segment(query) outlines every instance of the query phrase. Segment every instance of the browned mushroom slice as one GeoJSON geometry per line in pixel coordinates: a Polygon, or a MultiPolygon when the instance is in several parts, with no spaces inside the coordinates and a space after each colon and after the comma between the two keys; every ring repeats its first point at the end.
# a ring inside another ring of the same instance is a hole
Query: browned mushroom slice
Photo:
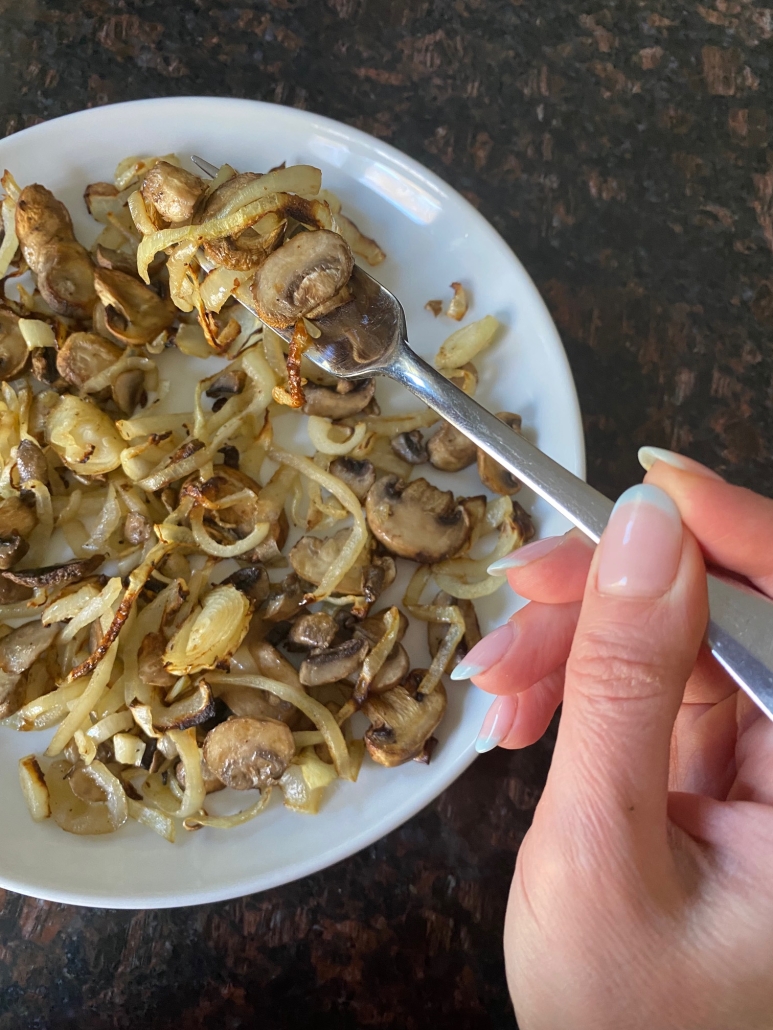
{"type": "Polygon", "coordinates": [[[0,719],[4,719],[18,711],[25,704],[25,681],[23,676],[0,672],[0,719]]]}
{"type": "Polygon", "coordinates": [[[171,325],[177,314],[176,309],[170,300],[161,298],[151,288],[132,276],[120,271],[101,269],[95,269],[94,284],[98,296],[105,309],[106,326],[112,336],[127,345],[136,346],[152,342],[162,331],[171,325]]]}
{"type": "MultiPolygon", "coordinates": [[[[344,528],[328,538],[304,536],[293,546],[288,555],[288,559],[295,572],[304,580],[317,586],[321,583],[332,563],[337,559],[351,534],[351,530],[344,528]]],[[[362,595],[364,570],[368,566],[370,547],[366,544],[357,559],[336,586],[335,593],[362,595]]]]}
{"type": "MultiPolygon", "coordinates": [[[[455,666],[461,659],[482,637],[476,612],[472,601],[465,599],[456,599],[441,590],[432,601],[433,606],[454,606],[458,607],[464,619],[465,625],[464,636],[450,660],[448,668],[455,666]]],[[[446,624],[429,622],[427,628],[428,644],[431,656],[435,657],[450,627],[446,624]]]]}
{"type": "Polygon", "coordinates": [[[55,623],[44,627],[40,621],[34,621],[13,630],[0,641],[0,669],[5,673],[20,674],[27,670],[33,663],[53,642],[60,628],[61,623],[55,623]]]}
{"type": "Polygon", "coordinates": [[[242,472],[224,465],[219,465],[214,476],[202,483],[196,472],[183,484],[180,497],[191,497],[197,505],[201,505],[206,513],[205,520],[209,526],[215,527],[229,534],[231,539],[242,539],[251,533],[259,521],[259,499],[260,487],[253,479],[242,472]],[[213,505],[222,505],[231,494],[243,493],[248,491],[248,496],[231,505],[213,508],[213,505]]]}
{"type": "Polygon", "coordinates": [[[394,474],[377,481],[367,495],[365,508],[368,524],[375,537],[390,551],[399,556],[426,564],[437,562],[453,556],[464,546],[470,534],[469,516],[450,491],[441,491],[422,478],[413,481],[407,484],[394,474]]]}
{"type": "Polygon", "coordinates": [[[124,353],[122,349],[95,333],[77,332],[69,335],[59,351],[56,358],[57,370],[66,381],[80,389],[88,380],[115,364],[124,353]]]}
{"type": "Polygon", "coordinates": [[[324,649],[330,647],[338,630],[338,625],[331,615],[324,612],[302,614],[296,619],[291,628],[287,638],[288,650],[290,645],[303,650],[318,649],[324,649]]]}
{"type": "Polygon", "coordinates": [[[300,681],[305,686],[315,687],[345,679],[352,674],[360,667],[366,656],[369,649],[368,641],[355,637],[337,646],[311,655],[302,662],[299,672],[300,681]]]}
{"type": "Polygon", "coordinates": [[[138,278],[136,256],[127,252],[106,247],[98,243],[94,256],[96,263],[100,268],[116,271],[120,271],[138,278]]]}
{"type": "Polygon", "coordinates": [[[210,731],[205,740],[203,748],[204,758],[212,772],[228,787],[238,790],[254,788],[264,789],[279,780],[295,754],[295,745],[292,733],[285,723],[277,720],[237,717],[225,721],[210,731]]]}
{"type": "Polygon", "coordinates": [[[9,537],[4,537],[0,536],[0,570],[7,570],[13,567],[29,550],[29,543],[14,530],[9,537]]]}
{"type": "Polygon", "coordinates": [[[112,385],[111,390],[113,401],[121,411],[128,415],[132,415],[136,408],[145,404],[147,400],[147,395],[145,385],[145,375],[141,369],[127,369],[119,374],[115,379],[112,385]]]}
{"type": "Polygon", "coordinates": [[[339,293],[351,276],[354,265],[353,255],[347,243],[336,233],[324,229],[300,233],[271,254],[260,267],[253,281],[252,290],[258,313],[262,320],[274,328],[287,328],[339,293]]]}
{"type": "MultiPolygon", "coordinates": [[[[206,794],[213,793],[225,789],[225,784],[211,771],[202,754],[201,759],[201,767],[202,777],[206,794]]],[[[175,771],[175,777],[182,788],[185,789],[186,781],[184,765],[181,760],[177,765],[175,771]]]]}
{"type": "Polygon", "coordinates": [[[304,387],[305,402],[302,409],[306,415],[315,415],[336,420],[351,417],[363,411],[373,399],[375,392],[375,381],[371,379],[364,379],[357,382],[353,389],[341,390],[308,382],[304,387]]]}
{"type": "MultiPolygon", "coordinates": [[[[346,456],[335,458],[329,468],[330,472],[345,483],[360,501],[364,500],[367,493],[376,480],[375,468],[369,460],[359,460],[346,456]]],[[[308,386],[305,390],[308,397],[308,386]]]]}
{"type": "Polygon", "coordinates": [[[206,396],[212,399],[216,399],[241,394],[246,384],[247,378],[245,372],[240,369],[228,369],[211,381],[206,391],[206,396]]]}
{"type": "Polygon", "coordinates": [[[0,575],[0,604],[12,604],[31,599],[33,595],[33,590],[20,584],[14,583],[0,575]]]}
{"type": "MultiPolygon", "coordinates": [[[[389,554],[375,556],[363,571],[362,592],[367,608],[373,605],[384,590],[393,583],[396,577],[396,568],[394,560],[389,554]]],[[[356,614],[361,615],[366,613],[359,608],[356,614]]]]}
{"type": "Polygon", "coordinates": [[[20,375],[26,363],[29,350],[18,326],[19,320],[18,316],[10,311],[0,309],[0,381],[5,381],[20,375]]]}
{"type": "Polygon", "coordinates": [[[86,318],[91,314],[96,298],[94,286],[94,267],[87,251],[74,237],[72,222],[66,208],[49,190],[38,184],[32,184],[22,190],[17,203],[16,216],[16,230],[24,257],[35,276],[38,288],[44,299],[56,313],[77,318],[86,318]]]}
{"type": "Polygon", "coordinates": [[[137,652],[138,674],[141,681],[147,685],[168,688],[176,683],[177,677],[167,672],[162,661],[167,644],[166,636],[161,632],[149,632],[141,641],[137,652]]]}
{"type": "Polygon", "coordinates": [[[371,726],[364,737],[366,747],[372,759],[383,766],[394,767],[412,759],[421,754],[427,741],[431,736],[443,717],[447,702],[446,694],[442,684],[438,684],[430,695],[413,695],[402,685],[367,699],[363,706],[364,713],[371,720],[371,726]]]}
{"type": "Polygon", "coordinates": [[[48,482],[48,467],[45,456],[39,445],[29,438],[24,438],[17,447],[16,465],[22,485],[31,480],[39,481],[44,483],[48,482]]]}
{"type": "Polygon", "coordinates": [[[211,719],[215,714],[215,708],[211,690],[206,682],[202,679],[193,692],[167,706],[156,699],[150,705],[153,726],[156,730],[165,731],[172,729],[184,729],[198,725],[211,719]]]}
{"type": "MultiPolygon", "coordinates": [[[[270,692],[259,689],[225,684],[218,687],[218,695],[235,715],[259,718],[270,718],[282,721],[294,729],[302,715],[295,706],[270,692]]],[[[248,647],[257,667],[259,674],[304,691],[296,670],[278,650],[265,640],[248,647]]]]}
{"type": "Polygon", "coordinates": [[[368,686],[368,695],[381,694],[402,683],[409,673],[410,665],[408,654],[402,644],[396,643],[392,650],[382,666],[368,686]]]}
{"type": "Polygon", "coordinates": [[[275,585],[260,612],[261,617],[269,621],[276,622],[288,620],[294,617],[305,605],[306,588],[297,575],[293,572],[280,583],[275,585]]]}
{"type": "MultiPolygon", "coordinates": [[[[511,473],[500,465],[492,458],[480,449],[477,449],[477,463],[479,476],[483,484],[495,493],[502,495],[511,495],[516,493],[522,486],[521,482],[511,473]]],[[[520,415],[504,412],[500,412],[495,416],[515,431],[520,432],[522,421],[520,415]]]]}
{"type": "Polygon", "coordinates": [[[423,463],[429,460],[428,449],[419,430],[397,434],[391,441],[391,447],[398,456],[410,464],[415,465],[423,463]]]}
{"type": "Polygon", "coordinates": [[[433,466],[443,471],[454,472],[462,470],[475,462],[478,451],[476,445],[467,437],[449,423],[445,421],[440,430],[431,437],[427,444],[429,459],[433,466]]]}
{"type": "Polygon", "coordinates": [[[55,349],[51,347],[38,347],[33,350],[30,357],[31,372],[35,379],[57,390],[65,389],[67,385],[59,375],[56,365],[56,359],[57,355],[55,349]]]}
{"type": "Polygon", "coordinates": [[[101,565],[105,558],[103,554],[97,554],[85,559],[76,559],[57,565],[21,570],[2,572],[4,577],[16,583],[33,588],[63,584],[80,580],[92,574],[101,565]]]}
{"type": "MultiPolygon", "coordinates": [[[[385,617],[391,609],[382,609],[382,610],[354,623],[352,627],[353,635],[365,638],[374,646],[379,641],[386,631],[385,617]]],[[[398,609],[399,625],[396,638],[397,643],[402,641],[408,628],[408,620],[404,613],[398,609]]]]}
{"type": "Polygon", "coordinates": [[[11,537],[14,532],[24,537],[28,537],[37,524],[37,519],[34,506],[29,505],[18,497],[13,496],[0,502],[0,536],[7,539],[11,537]]]}
{"type": "Polygon", "coordinates": [[[522,534],[521,546],[534,538],[535,530],[534,524],[530,515],[519,503],[514,501],[511,519],[518,527],[522,534]]]}
{"type": "Polygon", "coordinates": [[[126,517],[124,524],[124,536],[128,543],[137,545],[143,543],[149,539],[153,531],[152,522],[144,515],[138,512],[129,512],[126,517]]]}
{"type": "MultiPolygon", "coordinates": [[[[206,241],[203,245],[206,256],[217,265],[236,271],[255,270],[282,241],[287,220],[273,214],[260,220],[267,230],[263,233],[249,226],[235,236],[206,241]]],[[[232,176],[213,191],[196,220],[206,221],[219,217],[235,197],[251,182],[261,177],[259,173],[247,172],[232,176]]]]}
{"type": "Polygon", "coordinates": [[[256,605],[261,603],[268,598],[271,587],[267,572],[261,564],[252,564],[239,569],[226,578],[222,583],[232,585],[241,592],[256,605]]]}
{"type": "Polygon", "coordinates": [[[196,205],[205,192],[206,187],[204,181],[196,175],[165,161],[158,161],[149,171],[142,182],[141,191],[144,200],[151,203],[162,217],[172,224],[190,221],[196,205]]]}

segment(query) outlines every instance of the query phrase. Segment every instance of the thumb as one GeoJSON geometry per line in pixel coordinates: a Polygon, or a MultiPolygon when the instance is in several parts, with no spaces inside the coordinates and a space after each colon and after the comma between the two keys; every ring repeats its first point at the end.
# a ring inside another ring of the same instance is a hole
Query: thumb
{"type": "Polygon", "coordinates": [[[617,503],[593,559],[580,616],[566,670],[563,712],[553,764],[563,797],[572,796],[576,815],[588,825],[598,825],[599,820],[650,837],[661,828],[665,838],[670,741],[675,719],[704,634],[708,613],[705,570],[699,549],[692,535],[683,528],[678,508],[666,493],[651,485],[639,485],[625,492],[617,503]]]}

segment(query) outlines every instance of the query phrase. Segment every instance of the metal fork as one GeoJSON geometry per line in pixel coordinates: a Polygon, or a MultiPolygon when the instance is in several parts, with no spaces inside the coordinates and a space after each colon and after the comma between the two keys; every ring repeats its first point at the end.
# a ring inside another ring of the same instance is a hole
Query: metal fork
{"type": "MultiPolygon", "coordinates": [[[[595,542],[599,541],[614,505],[609,499],[551,459],[438,372],[408,347],[404,309],[388,290],[357,266],[352,280],[354,300],[315,322],[321,333],[305,354],[325,371],[341,378],[359,378],[386,375],[403,385],[587,534],[595,542]]],[[[740,686],[769,717],[773,720],[773,601],[744,585],[708,574],[710,613],[707,640],[712,654],[740,686]]],[[[217,168],[195,155],[191,160],[209,176],[215,176],[217,168]]],[[[288,341],[293,329],[275,329],[288,341]]]]}

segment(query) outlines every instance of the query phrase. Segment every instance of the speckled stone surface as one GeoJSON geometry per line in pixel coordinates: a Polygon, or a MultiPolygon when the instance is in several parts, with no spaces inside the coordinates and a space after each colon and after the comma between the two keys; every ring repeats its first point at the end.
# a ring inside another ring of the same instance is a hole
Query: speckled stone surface
{"type": "MultiPolygon", "coordinates": [[[[568,349],[585,418],[590,481],[614,497],[640,476],[634,453],[643,442],[682,449],[743,484],[773,494],[773,285],[772,12],[749,0],[574,2],[570,0],[312,0],[155,2],[151,0],[0,0],[0,134],[87,106],[156,95],[219,94],[268,100],[318,111],[373,133],[425,163],[467,196],[512,244],[543,293],[568,349]]],[[[0,1030],[65,1030],[237,1028],[514,1028],[499,947],[509,879],[550,763],[551,735],[524,753],[487,755],[421,815],[369,850],[318,876],[259,896],[187,910],[138,913],[80,910],[5,894],[0,915],[0,1030]]]]}

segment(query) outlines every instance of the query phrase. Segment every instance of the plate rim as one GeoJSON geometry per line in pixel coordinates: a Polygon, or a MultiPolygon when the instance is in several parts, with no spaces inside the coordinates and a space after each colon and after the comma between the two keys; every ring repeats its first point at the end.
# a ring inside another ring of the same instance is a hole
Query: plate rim
{"type": "MultiPolygon", "coordinates": [[[[353,141],[404,172],[439,198],[460,205],[475,225],[475,231],[506,250],[522,275],[524,285],[532,294],[531,300],[541,312],[546,329],[553,335],[556,351],[571,389],[572,407],[564,413],[573,430],[578,477],[586,478],[586,456],[583,424],[575,380],[561,337],[544,300],[529,273],[509,244],[471,202],[437,174],[394,146],[362,130],[324,115],[266,101],[204,95],[136,99],[79,110],[31,126],[0,140],[0,156],[7,142],[31,139],[44,134],[53,123],[88,121],[99,112],[160,107],[188,109],[202,105],[242,107],[271,113],[273,118],[280,109],[284,118],[308,130],[317,127],[328,136],[337,136],[349,144],[353,141]]],[[[323,871],[356,854],[390,834],[433,802],[461,776],[478,756],[474,746],[470,745],[457,755],[440,781],[434,783],[430,795],[408,798],[376,826],[347,837],[338,845],[270,872],[262,872],[235,885],[203,890],[194,889],[185,894],[134,894],[122,898],[98,891],[86,892],[39,887],[7,874],[0,867],[0,887],[42,900],[85,907],[124,910],[178,908],[230,900],[283,886],[323,871]]]]}

